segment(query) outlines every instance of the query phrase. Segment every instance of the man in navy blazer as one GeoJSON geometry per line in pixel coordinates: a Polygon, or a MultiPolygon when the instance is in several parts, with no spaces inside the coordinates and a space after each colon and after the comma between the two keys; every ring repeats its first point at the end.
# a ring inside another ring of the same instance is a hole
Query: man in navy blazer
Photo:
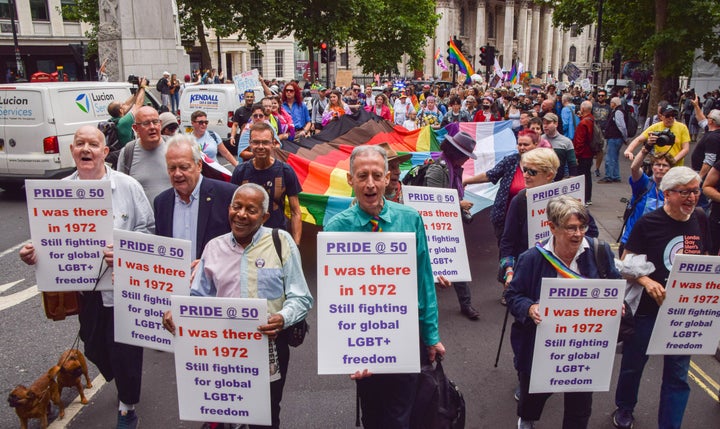
{"type": "Polygon", "coordinates": [[[154,209],[157,235],[186,239],[192,242],[191,251],[193,260],[200,258],[207,242],[220,235],[230,232],[230,225],[226,214],[237,186],[201,176],[202,154],[196,141],[191,135],[178,135],[169,140],[166,155],[167,170],[172,187],[159,194],[154,201],[154,209]]]}

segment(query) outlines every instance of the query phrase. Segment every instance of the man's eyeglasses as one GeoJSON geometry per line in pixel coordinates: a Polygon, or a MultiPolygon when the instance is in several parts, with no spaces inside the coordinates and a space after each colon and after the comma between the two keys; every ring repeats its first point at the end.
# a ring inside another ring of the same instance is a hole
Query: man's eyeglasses
{"type": "Polygon", "coordinates": [[[273,141],[271,140],[250,140],[250,143],[256,145],[261,145],[268,146],[273,144],[273,141]]]}
{"type": "Polygon", "coordinates": [[[702,191],[699,188],[688,190],[679,190],[671,189],[666,192],[674,192],[678,193],[681,197],[686,198],[688,198],[691,194],[697,197],[700,193],[702,191]]]}
{"type": "Polygon", "coordinates": [[[162,122],[158,119],[154,119],[152,120],[148,120],[140,122],[135,122],[136,125],[141,126],[146,128],[152,125],[152,126],[156,126],[160,124],[162,122]]]}
{"type": "Polygon", "coordinates": [[[200,125],[208,125],[209,123],[209,121],[207,120],[201,120],[199,121],[194,121],[194,123],[196,123],[200,125]]]}
{"type": "Polygon", "coordinates": [[[534,177],[539,173],[538,170],[533,169],[529,168],[524,168],[523,166],[522,171],[523,173],[527,173],[529,176],[534,177]]]}

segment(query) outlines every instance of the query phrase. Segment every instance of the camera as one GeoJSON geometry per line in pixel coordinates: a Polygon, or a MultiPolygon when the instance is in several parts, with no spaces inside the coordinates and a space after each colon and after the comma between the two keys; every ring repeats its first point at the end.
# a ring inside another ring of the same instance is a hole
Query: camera
{"type": "Polygon", "coordinates": [[[675,142],[675,136],[669,129],[665,129],[664,131],[651,133],[649,134],[656,136],[655,146],[661,147],[668,146],[672,146],[675,142]]]}
{"type": "Polygon", "coordinates": [[[686,97],[692,100],[694,100],[696,97],[695,89],[693,88],[692,88],[686,92],[686,97]]]}
{"type": "Polygon", "coordinates": [[[461,213],[462,221],[466,224],[470,224],[473,220],[473,216],[471,212],[469,210],[461,209],[461,213]]]}
{"type": "Polygon", "coordinates": [[[140,86],[140,81],[139,83],[140,78],[138,76],[134,75],[129,75],[128,79],[128,83],[135,85],[140,86]]]}

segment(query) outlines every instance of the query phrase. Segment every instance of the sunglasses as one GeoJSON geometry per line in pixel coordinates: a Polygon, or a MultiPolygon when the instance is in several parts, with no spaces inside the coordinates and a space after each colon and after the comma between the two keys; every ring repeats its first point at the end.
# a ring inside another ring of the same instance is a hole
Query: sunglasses
{"type": "Polygon", "coordinates": [[[193,121],[196,123],[200,125],[208,125],[209,123],[209,121],[207,120],[203,120],[199,121],[193,121]]]}
{"type": "Polygon", "coordinates": [[[523,173],[527,173],[529,176],[534,177],[539,173],[538,170],[530,169],[532,168],[528,168],[522,167],[524,168],[521,168],[523,173]]]}
{"type": "Polygon", "coordinates": [[[294,89],[289,88],[284,90],[286,91],[284,92],[289,93],[293,93],[295,92],[294,89]]]}
{"type": "Polygon", "coordinates": [[[252,117],[254,119],[261,119],[265,117],[265,115],[263,114],[253,114],[252,117]]]}

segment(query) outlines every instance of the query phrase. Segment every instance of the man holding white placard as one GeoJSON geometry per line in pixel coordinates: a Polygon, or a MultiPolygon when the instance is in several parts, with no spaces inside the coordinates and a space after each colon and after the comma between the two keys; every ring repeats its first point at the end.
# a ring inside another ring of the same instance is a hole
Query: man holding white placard
{"type": "MultiPolygon", "coordinates": [[[[357,203],[334,217],[325,226],[324,231],[397,232],[411,232],[416,233],[418,294],[418,311],[421,341],[426,347],[429,361],[434,361],[437,355],[442,356],[446,353],[439,336],[437,302],[424,225],[417,210],[385,200],[384,195],[390,177],[386,152],[382,147],[369,145],[355,147],[350,158],[350,170],[347,177],[349,185],[353,188],[357,203]]],[[[366,370],[356,372],[350,376],[356,380],[361,403],[363,425],[367,428],[409,428],[410,418],[416,392],[417,374],[387,374],[373,375],[366,370]]]]}
{"type": "MultiPolygon", "coordinates": [[[[633,411],[637,403],[640,383],[644,367],[648,359],[647,349],[659,310],[665,298],[665,286],[676,254],[705,254],[708,242],[701,222],[707,222],[707,218],[700,219],[695,209],[700,193],[700,176],[689,167],[673,167],[663,177],[659,187],[664,196],[664,205],[640,218],[633,227],[626,244],[622,258],[634,254],[647,256],[647,260],[655,265],[655,272],[635,280],[644,288],[634,319],[636,330],[630,339],[624,342],[621,366],[615,398],[617,408],[613,414],[613,424],[620,429],[631,428],[634,422],[633,411]]],[[[658,428],[680,428],[691,388],[687,383],[690,355],[665,355],[658,418],[658,428]]]]}
{"type": "MultiPolygon", "coordinates": [[[[280,403],[288,367],[290,353],[286,328],[304,319],[314,303],[303,273],[299,251],[289,233],[278,229],[279,249],[275,247],[272,229],[261,226],[269,217],[269,196],[263,188],[253,183],[245,183],[236,190],[228,214],[231,232],[215,238],[206,245],[191,288],[191,296],[203,296],[261,298],[266,298],[270,315],[266,324],[257,329],[274,341],[277,355],[270,358],[279,361],[279,374],[271,372],[271,396],[272,428],[279,428],[280,403]]],[[[167,312],[163,319],[163,325],[172,333],[175,329],[171,313],[167,312]]]]}
{"type": "MultiPolygon", "coordinates": [[[[529,391],[537,325],[543,323],[538,304],[543,278],[600,278],[600,272],[604,270],[608,278],[621,278],[614,266],[612,252],[606,243],[598,247],[598,252],[604,252],[605,270],[598,269],[597,262],[598,258],[593,245],[585,236],[590,218],[585,207],[575,198],[564,195],[550,200],[547,206],[547,214],[552,237],[543,244],[539,244],[520,255],[515,268],[515,274],[506,293],[507,304],[515,319],[511,333],[511,342],[517,361],[518,376],[520,381],[520,395],[517,409],[519,429],[532,429],[542,413],[546,400],[550,397],[551,393],[538,393],[530,394],[529,391]]],[[[563,422],[563,429],[580,429],[587,428],[591,413],[592,392],[566,392],[563,422]]]]}
{"type": "MultiPolygon", "coordinates": [[[[107,381],[115,380],[119,399],[118,428],[135,428],[138,420],[134,410],[134,405],[139,402],[142,372],[143,348],[115,342],[114,335],[113,290],[100,292],[83,292],[82,309],[79,316],[80,326],[80,336],[85,344],[85,354],[98,368],[107,381]]],[[[105,137],[98,128],[90,126],[83,126],[77,130],[70,148],[77,170],[65,180],[108,180],[112,183],[113,228],[139,232],[150,233],[154,230],[154,219],[152,209],[140,184],[133,178],[108,168],[104,162],[109,150],[105,143],[105,137]]],[[[27,244],[20,251],[20,259],[31,266],[38,262],[33,244],[27,244]]],[[[105,260],[110,267],[113,262],[113,251],[105,251],[105,260]]]]}

